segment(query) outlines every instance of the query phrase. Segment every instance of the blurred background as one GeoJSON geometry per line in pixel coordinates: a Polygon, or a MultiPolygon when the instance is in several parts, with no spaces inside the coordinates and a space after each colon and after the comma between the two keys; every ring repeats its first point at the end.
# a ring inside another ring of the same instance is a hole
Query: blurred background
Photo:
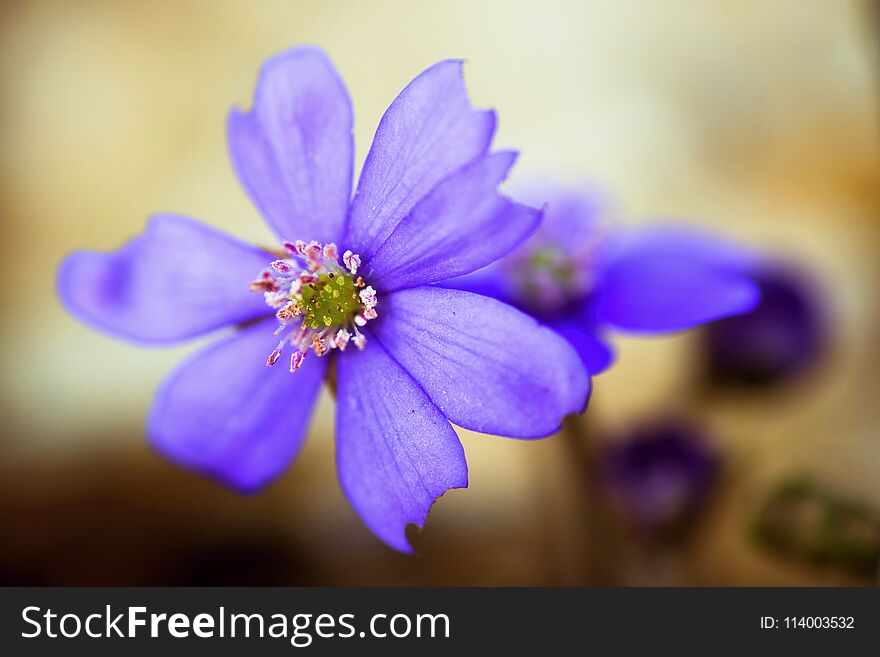
{"type": "Polygon", "coordinates": [[[196,1],[135,2],[4,1],[0,7],[0,309],[0,584],[580,585],[585,584],[806,585],[876,584],[880,543],[880,8],[870,1],[611,2],[196,1]],[[258,495],[243,498],[161,460],[145,445],[143,426],[155,387],[180,358],[198,346],[143,350],[94,333],[63,313],[54,295],[55,268],[65,253],[78,248],[113,249],[139,232],[150,213],[174,210],[264,245],[272,239],[233,175],[226,153],[224,122],[230,105],[248,106],[259,67],[267,55],[304,42],[326,48],[349,87],[355,108],[359,168],[383,110],[410,78],[440,58],[463,57],[474,104],[496,108],[501,120],[496,144],[522,150],[513,180],[554,176],[565,182],[599,184],[616,198],[619,212],[636,223],[672,218],[754,245],[779,263],[765,277],[765,302],[753,316],[668,338],[617,338],[618,363],[595,381],[590,411],[547,440],[527,442],[460,432],[470,465],[470,489],[447,493],[413,541],[418,556],[398,555],[373,537],[343,500],[333,467],[332,398],[323,396],[305,448],[286,476],[258,495]]]}

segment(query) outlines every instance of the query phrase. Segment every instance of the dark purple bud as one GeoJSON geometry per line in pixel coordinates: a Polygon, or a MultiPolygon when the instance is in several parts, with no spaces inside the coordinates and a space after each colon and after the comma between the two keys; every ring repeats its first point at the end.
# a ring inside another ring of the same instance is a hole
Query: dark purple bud
{"type": "Polygon", "coordinates": [[[667,536],[679,533],[685,529],[704,505],[718,479],[721,468],[721,457],[699,429],[682,423],[668,421],[641,426],[602,446],[598,460],[600,486],[627,520],[638,529],[648,534],[667,536]]]}
{"type": "Polygon", "coordinates": [[[707,327],[705,337],[705,354],[708,379],[714,385],[725,387],[763,387],[787,381],[807,371],[818,359],[826,344],[824,316],[818,293],[802,275],[787,269],[767,268],[754,276],[763,296],[759,306],[749,313],[718,320],[707,327]]]}

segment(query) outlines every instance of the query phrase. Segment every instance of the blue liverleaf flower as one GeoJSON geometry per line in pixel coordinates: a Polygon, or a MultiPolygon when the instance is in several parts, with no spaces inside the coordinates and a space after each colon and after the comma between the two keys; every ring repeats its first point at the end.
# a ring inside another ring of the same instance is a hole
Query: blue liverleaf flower
{"type": "Polygon", "coordinates": [[[756,258],[753,253],[701,231],[667,224],[633,229],[608,221],[606,200],[593,190],[554,189],[534,197],[546,200],[544,220],[537,232],[513,252],[478,271],[441,283],[445,287],[469,291],[493,297],[527,312],[565,337],[576,349],[590,374],[602,373],[613,361],[614,353],[607,336],[613,331],[644,335],[668,333],[688,329],[716,319],[746,312],[756,307],[761,293],[748,273],[756,258]]]}
{"type": "Polygon", "coordinates": [[[467,487],[468,473],[463,449],[449,422],[471,430],[520,438],[538,438],[556,431],[565,415],[584,410],[590,385],[570,344],[519,310],[487,297],[432,285],[483,267],[508,252],[537,228],[541,211],[511,201],[496,191],[515,161],[515,152],[488,152],[495,128],[495,113],[471,108],[465,91],[460,61],[444,60],[421,73],[394,100],[380,122],[353,196],[351,192],[353,172],[352,107],[345,87],[329,59],[319,49],[303,47],[275,56],[263,66],[250,112],[232,110],[227,121],[230,156],[242,184],[281,243],[276,256],[186,217],[165,214],[152,217],[144,233],[113,253],[83,251],[70,254],[58,271],[58,293],[68,312],[97,329],[139,343],[173,343],[229,326],[237,329],[185,361],[160,387],[146,429],[153,447],[178,464],[209,475],[241,491],[257,490],[281,474],[297,454],[328,365],[335,362],[337,383],[336,454],[339,479],[348,500],[370,529],[391,547],[408,552],[407,523],[423,524],[434,500],[448,489],[467,487]]]}

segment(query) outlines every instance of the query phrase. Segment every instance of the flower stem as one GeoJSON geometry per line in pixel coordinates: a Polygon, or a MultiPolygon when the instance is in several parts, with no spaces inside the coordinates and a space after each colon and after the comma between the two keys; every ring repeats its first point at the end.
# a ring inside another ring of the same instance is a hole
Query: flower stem
{"type": "Polygon", "coordinates": [[[580,521],[585,530],[580,534],[584,536],[583,557],[586,564],[584,585],[611,585],[616,582],[610,557],[613,546],[609,544],[606,526],[605,510],[601,503],[600,491],[596,478],[595,447],[590,439],[589,431],[584,416],[570,416],[565,419],[562,429],[562,439],[568,454],[577,487],[574,492],[578,502],[577,506],[580,510],[580,521]]]}

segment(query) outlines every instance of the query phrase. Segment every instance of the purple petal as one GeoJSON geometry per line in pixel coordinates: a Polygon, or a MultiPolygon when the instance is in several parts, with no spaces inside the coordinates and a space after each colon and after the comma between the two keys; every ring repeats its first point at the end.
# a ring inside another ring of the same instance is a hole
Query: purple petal
{"type": "Polygon", "coordinates": [[[626,230],[620,230],[609,236],[602,250],[600,266],[608,267],[620,260],[648,258],[682,259],[708,267],[727,270],[738,273],[750,270],[762,262],[756,253],[737,244],[723,240],[709,232],[688,227],[662,224],[626,230]]]}
{"type": "Polygon", "coordinates": [[[342,235],[350,197],[353,161],[352,110],[347,90],[332,64],[323,52],[316,48],[302,47],[275,56],[263,66],[255,93],[252,109],[248,114],[232,109],[228,121],[228,135],[230,155],[241,182],[275,233],[282,239],[327,242],[338,241],[342,235]]]}
{"type": "Polygon", "coordinates": [[[557,323],[551,323],[550,326],[566,339],[576,350],[589,374],[594,376],[606,370],[614,360],[614,352],[611,346],[588,327],[566,321],[557,323]]]}
{"type": "Polygon", "coordinates": [[[524,187],[518,184],[516,197],[530,204],[543,207],[543,219],[534,234],[506,255],[480,270],[439,283],[443,287],[477,292],[510,304],[547,323],[552,323],[570,314],[573,307],[584,306],[589,303],[594,283],[594,268],[610,224],[608,208],[610,204],[598,191],[588,188],[573,190],[559,189],[547,184],[531,184],[524,187]]]}
{"type": "Polygon", "coordinates": [[[508,271],[502,264],[504,259],[493,262],[485,267],[471,273],[441,281],[436,284],[439,288],[456,289],[491,297],[515,306],[518,297],[515,285],[508,271]]]}
{"type": "Polygon", "coordinates": [[[435,287],[420,287],[399,291],[383,297],[378,308],[381,316],[373,333],[393,357],[410,373],[449,420],[470,430],[521,438],[533,438],[547,435],[558,429],[564,416],[584,410],[589,390],[589,379],[574,349],[560,336],[523,313],[494,299],[466,292],[435,287]]]}
{"type": "Polygon", "coordinates": [[[698,232],[681,229],[650,229],[617,236],[610,240],[599,266],[601,279],[595,314],[597,321],[628,331],[649,333],[682,330],[723,317],[748,311],[755,307],[761,294],[744,271],[753,258],[748,252],[698,232]]]}
{"type": "Polygon", "coordinates": [[[391,547],[404,552],[412,551],[404,533],[408,522],[423,526],[434,500],[449,489],[467,487],[467,467],[463,450],[452,427],[412,378],[389,356],[377,341],[372,340],[363,352],[347,353],[338,359],[339,390],[337,410],[337,465],[342,488],[354,508],[371,530],[391,547]]]}
{"type": "Polygon", "coordinates": [[[591,253],[602,238],[604,225],[610,223],[612,202],[599,189],[584,185],[578,188],[559,188],[554,182],[547,184],[519,185],[515,191],[514,197],[527,204],[544,207],[544,217],[539,230],[528,244],[532,251],[548,246],[560,249],[571,257],[577,258],[586,253],[591,253]]]}
{"type": "Polygon", "coordinates": [[[516,153],[506,152],[486,156],[465,167],[442,182],[405,217],[369,260],[365,268],[365,276],[377,289],[386,292],[443,280],[473,271],[494,261],[511,250],[537,228],[541,215],[540,211],[513,202],[497,193],[495,188],[503,181],[516,158],[516,153]]]}
{"type": "Polygon", "coordinates": [[[215,478],[241,491],[251,491],[268,483],[288,467],[302,444],[313,406],[323,378],[327,359],[308,357],[297,372],[291,374],[281,362],[269,368],[264,362],[276,343],[273,333],[276,324],[274,319],[261,322],[202,350],[185,362],[164,382],[157,395],[148,423],[148,435],[154,447],[172,461],[215,478]]]}
{"type": "Polygon", "coordinates": [[[387,238],[398,224],[440,181],[485,153],[489,147],[495,128],[494,112],[476,111],[470,107],[462,77],[462,61],[446,59],[418,75],[394,100],[381,120],[362,171],[350,214],[346,246],[357,252],[366,260],[387,238]]]}
{"type": "Polygon", "coordinates": [[[249,284],[272,257],[265,252],[246,244],[195,220],[176,215],[155,215],[148,223],[144,233],[114,252],[77,251],[71,254],[61,263],[57,278],[58,294],[65,308],[84,323],[116,336],[140,342],[170,342],[192,337],[227,325],[250,320],[268,313],[262,296],[249,291],[249,284]]]}

